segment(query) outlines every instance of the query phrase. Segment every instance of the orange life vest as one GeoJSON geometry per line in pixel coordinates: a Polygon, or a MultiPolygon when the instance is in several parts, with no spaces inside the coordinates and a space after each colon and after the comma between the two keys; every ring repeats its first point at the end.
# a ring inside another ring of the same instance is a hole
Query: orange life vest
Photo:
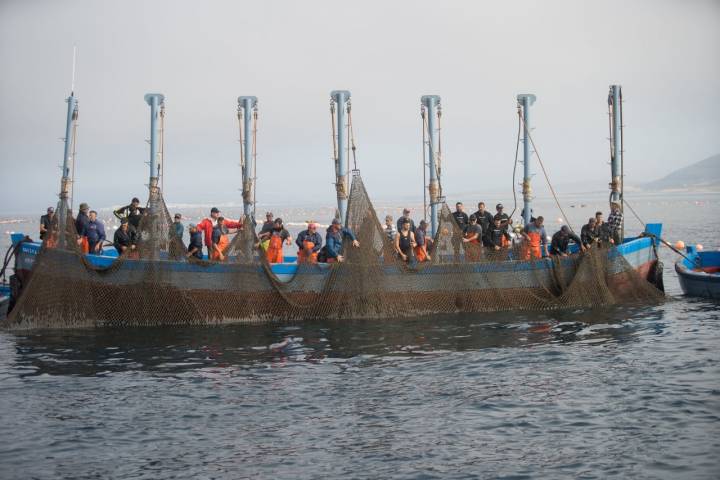
{"type": "Polygon", "coordinates": [[[416,259],[419,262],[423,262],[427,260],[427,250],[425,245],[419,246],[421,245],[419,245],[415,247],[414,251],[416,259]]]}
{"type": "Polygon", "coordinates": [[[220,252],[223,252],[229,244],[229,240],[227,234],[221,235],[219,240],[215,247],[212,251],[211,259],[216,261],[220,260],[220,253],[215,249],[219,249],[220,252]]]}
{"type": "Polygon", "coordinates": [[[541,234],[538,230],[538,232],[527,232],[529,239],[529,249],[530,257],[539,259],[542,258],[541,243],[541,234]]]}
{"type": "Polygon", "coordinates": [[[88,254],[89,252],[89,244],[88,240],[86,236],[83,236],[81,240],[81,250],[83,254],[88,254]]]}

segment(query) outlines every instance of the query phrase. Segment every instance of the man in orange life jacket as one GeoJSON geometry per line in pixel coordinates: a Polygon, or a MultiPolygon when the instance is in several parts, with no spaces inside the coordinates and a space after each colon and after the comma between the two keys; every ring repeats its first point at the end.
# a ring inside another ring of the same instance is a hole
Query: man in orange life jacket
{"type": "Polygon", "coordinates": [[[212,250],[211,259],[215,261],[224,261],[225,257],[224,253],[229,243],[228,235],[229,231],[228,227],[226,226],[224,217],[221,216],[217,218],[217,223],[212,232],[212,250]]]}
{"type": "Polygon", "coordinates": [[[284,260],[282,246],[284,240],[287,246],[292,244],[292,238],[287,230],[283,226],[283,222],[281,218],[276,218],[273,224],[273,228],[270,234],[268,247],[266,253],[266,258],[269,263],[283,263],[284,260]]]}
{"type": "Polygon", "coordinates": [[[524,259],[531,259],[529,258],[539,259],[548,254],[547,245],[547,236],[543,225],[544,217],[538,216],[534,221],[526,225],[523,235],[524,235],[529,244],[529,249],[524,259]]]}
{"type": "Polygon", "coordinates": [[[298,263],[306,262],[311,263],[317,263],[317,257],[322,245],[322,238],[317,231],[317,224],[309,221],[307,230],[300,232],[296,240],[296,243],[299,248],[297,255],[297,259],[298,263]]]}
{"type": "MultiPolygon", "coordinates": [[[[196,228],[203,233],[204,241],[208,251],[208,257],[210,258],[213,252],[212,233],[215,226],[216,226],[217,220],[220,216],[220,210],[213,206],[210,212],[210,218],[206,218],[196,225],[196,228]]],[[[243,227],[242,222],[224,219],[224,225],[229,229],[233,228],[242,229],[243,227]]]]}
{"type": "Polygon", "coordinates": [[[427,237],[427,227],[428,223],[424,220],[421,220],[415,231],[415,239],[416,245],[414,248],[415,257],[418,262],[432,261],[428,252],[428,248],[432,243],[432,239],[427,237]]]}
{"type": "Polygon", "coordinates": [[[512,239],[507,230],[508,225],[507,221],[503,226],[502,216],[496,215],[493,221],[493,226],[487,236],[487,240],[490,244],[492,249],[497,250],[507,247],[512,239]]]}
{"type": "Polygon", "coordinates": [[[75,225],[76,231],[79,237],[78,242],[80,246],[82,253],[85,254],[89,253],[89,247],[88,243],[87,238],[83,236],[81,232],[83,232],[86,226],[90,220],[88,215],[89,207],[87,203],[81,203],[79,207],[79,212],[77,216],[75,221],[75,225]]]}

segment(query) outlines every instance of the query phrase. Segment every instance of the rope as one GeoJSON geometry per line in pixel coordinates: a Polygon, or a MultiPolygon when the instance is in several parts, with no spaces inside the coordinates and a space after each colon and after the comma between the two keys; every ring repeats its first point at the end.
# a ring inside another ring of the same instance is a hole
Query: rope
{"type": "Polygon", "coordinates": [[[520,110],[518,110],[520,120],[522,123],[533,148],[540,164],[547,183],[550,190],[556,203],[568,226],[573,233],[575,232],[570,223],[559,201],[555,191],[550,181],[547,173],[538,151],[535,145],[531,135],[528,127],[525,123],[524,120],[520,114],[520,110]]]}
{"type": "MultiPolygon", "coordinates": [[[[517,209],[517,193],[515,187],[516,176],[517,164],[518,166],[519,149],[521,130],[521,123],[519,118],[518,123],[518,129],[516,145],[515,159],[514,163],[512,181],[512,190],[513,194],[514,206],[512,211],[508,217],[512,218],[517,209]]],[[[518,115],[520,119],[520,107],[518,104],[518,115]]]]}
{"type": "Polygon", "coordinates": [[[335,128],[336,119],[335,114],[335,106],[334,101],[331,101],[330,112],[331,110],[331,127],[332,131],[333,151],[333,160],[335,164],[336,179],[339,174],[338,165],[338,155],[337,136],[335,128]]]}
{"type": "Polygon", "coordinates": [[[354,167],[354,170],[357,170],[356,149],[352,119],[351,110],[350,105],[348,105],[348,121],[350,137],[350,142],[352,151],[354,167]]]}

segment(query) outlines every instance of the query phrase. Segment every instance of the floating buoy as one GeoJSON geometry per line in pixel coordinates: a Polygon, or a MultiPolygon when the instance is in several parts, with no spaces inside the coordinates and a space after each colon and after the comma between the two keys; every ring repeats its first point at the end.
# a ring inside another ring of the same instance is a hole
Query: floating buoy
{"type": "Polygon", "coordinates": [[[703,246],[702,244],[696,244],[695,248],[696,248],[697,251],[702,251],[704,247],[703,246]]]}
{"type": "Polygon", "coordinates": [[[679,240],[675,243],[675,248],[678,250],[683,250],[685,247],[685,243],[683,242],[685,241],[679,240]]]}

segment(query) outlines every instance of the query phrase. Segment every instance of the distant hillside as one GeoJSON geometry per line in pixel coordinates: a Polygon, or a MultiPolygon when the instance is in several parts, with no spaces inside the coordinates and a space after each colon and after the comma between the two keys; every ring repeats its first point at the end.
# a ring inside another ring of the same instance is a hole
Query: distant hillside
{"type": "Polygon", "coordinates": [[[701,189],[720,190],[720,154],[718,154],[683,168],[679,169],[660,179],[643,185],[643,189],[654,190],[692,190],[701,189]]]}

